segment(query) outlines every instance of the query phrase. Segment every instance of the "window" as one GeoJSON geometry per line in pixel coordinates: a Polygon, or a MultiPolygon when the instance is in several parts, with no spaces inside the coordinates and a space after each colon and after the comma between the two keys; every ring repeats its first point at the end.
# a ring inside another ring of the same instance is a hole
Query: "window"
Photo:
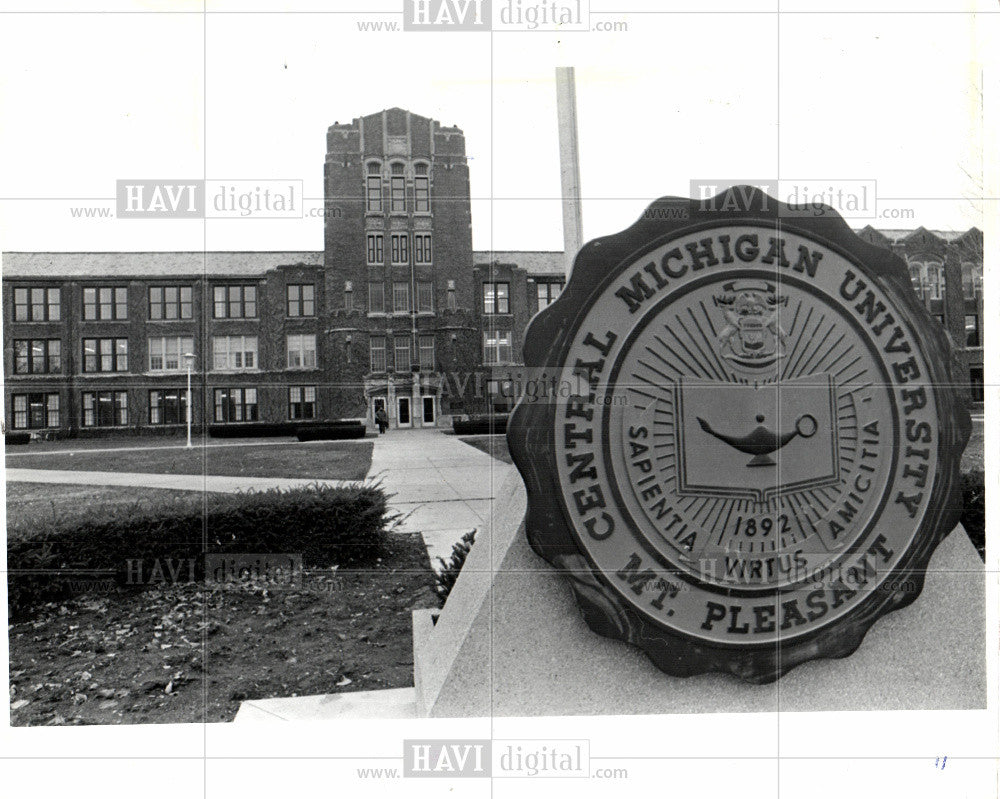
{"type": "Polygon", "coordinates": [[[984,402],[984,367],[972,367],[970,370],[970,393],[972,402],[984,402]]]}
{"type": "Polygon", "coordinates": [[[395,265],[405,265],[409,263],[408,240],[408,235],[404,233],[400,234],[391,234],[391,262],[395,265]]]}
{"type": "Polygon", "coordinates": [[[414,207],[415,212],[430,212],[430,197],[429,170],[427,164],[417,164],[415,167],[414,190],[414,198],[415,202],[414,207]]]}
{"type": "Polygon", "coordinates": [[[433,296],[434,294],[432,282],[417,282],[417,310],[421,313],[431,313],[434,309],[433,296]]]}
{"type": "Polygon", "coordinates": [[[541,310],[545,308],[557,299],[561,292],[563,287],[563,283],[553,282],[541,282],[537,284],[538,310],[541,310]]]}
{"type": "Polygon", "coordinates": [[[127,319],[127,287],[117,286],[119,287],[104,286],[102,287],[87,287],[83,289],[83,318],[88,321],[99,320],[122,320],[127,319]]]}
{"type": "Polygon", "coordinates": [[[57,373],[61,371],[61,341],[57,339],[35,339],[31,340],[14,340],[14,373],[19,374],[32,374],[57,373]]]}
{"type": "Polygon", "coordinates": [[[410,287],[409,283],[403,282],[395,282],[393,285],[393,313],[406,313],[410,311],[410,287]]]}
{"type": "Polygon", "coordinates": [[[457,309],[457,301],[455,284],[455,280],[448,280],[447,285],[447,293],[446,298],[447,308],[453,311],[457,309]]]}
{"type": "Polygon", "coordinates": [[[213,337],[213,370],[251,370],[258,368],[258,341],[256,336],[242,336],[229,336],[213,337]]]}
{"type": "Polygon", "coordinates": [[[253,422],[258,420],[257,388],[216,388],[214,392],[214,420],[219,423],[253,422]]]}
{"type": "Polygon", "coordinates": [[[509,283],[505,282],[486,282],[484,285],[484,314],[505,314],[509,313],[509,283]]]}
{"type": "Polygon", "coordinates": [[[192,318],[192,288],[188,286],[151,286],[149,290],[149,320],[167,320],[188,319],[192,318]]]}
{"type": "Polygon", "coordinates": [[[213,295],[214,301],[214,318],[257,318],[257,287],[252,285],[230,285],[228,286],[215,286],[213,295]]]}
{"type": "Polygon", "coordinates": [[[380,282],[371,282],[368,284],[369,292],[369,313],[385,313],[385,297],[384,284],[380,282]]]}
{"type": "Polygon", "coordinates": [[[938,265],[927,265],[927,277],[928,291],[930,299],[937,300],[942,298],[943,291],[942,280],[942,268],[938,265]]]}
{"type": "Polygon", "coordinates": [[[316,341],[316,336],[312,334],[305,335],[300,334],[287,336],[287,368],[315,368],[317,364],[316,341]]]}
{"type": "Polygon", "coordinates": [[[15,288],[14,292],[15,304],[15,321],[59,321],[61,314],[61,292],[59,288],[33,287],[35,288],[15,288]]]}
{"type": "Polygon", "coordinates": [[[314,419],[316,415],[316,396],[317,390],[316,386],[290,386],[289,391],[289,419],[295,420],[304,419],[314,419]]]}
{"type": "Polygon", "coordinates": [[[149,339],[149,371],[178,371],[187,367],[185,360],[182,356],[193,353],[193,337],[163,337],[149,339]]]}
{"type": "Polygon", "coordinates": [[[404,166],[400,163],[394,163],[391,165],[390,188],[390,212],[405,212],[406,208],[405,199],[405,187],[404,166]]]}
{"type": "Polygon", "coordinates": [[[510,331],[484,331],[484,363],[489,364],[506,363],[511,361],[511,335],[510,331]]]}
{"type": "Polygon", "coordinates": [[[924,289],[921,264],[916,263],[911,263],[909,266],[909,271],[912,285],[918,297],[923,298],[924,294],[923,289],[924,289]]]}
{"type": "Polygon", "coordinates": [[[432,262],[431,253],[431,233],[414,234],[414,260],[416,264],[429,264],[432,262]]]}
{"type": "Polygon", "coordinates": [[[59,427],[59,395],[55,393],[31,393],[29,394],[12,394],[13,411],[12,424],[13,429],[37,429],[59,427]]]}
{"type": "Polygon", "coordinates": [[[381,165],[376,162],[371,162],[367,165],[366,186],[366,211],[371,212],[382,212],[382,190],[381,165]]]}
{"type": "Polygon", "coordinates": [[[82,417],[81,421],[83,427],[109,427],[124,426],[128,424],[127,392],[123,391],[102,391],[98,392],[83,392],[81,405],[82,409],[82,417]]]}
{"type": "Polygon", "coordinates": [[[409,372],[411,368],[411,358],[410,341],[409,337],[396,337],[394,341],[394,370],[399,373],[404,372],[409,372]]]}
{"type": "Polygon", "coordinates": [[[386,372],[386,343],[384,337],[372,337],[370,340],[370,351],[371,371],[378,373],[386,372]]]}
{"type": "Polygon", "coordinates": [[[430,370],[434,370],[434,337],[431,335],[420,335],[419,340],[419,364],[422,369],[430,370]]]}
{"type": "Polygon", "coordinates": [[[384,262],[384,235],[381,233],[369,233],[366,238],[367,242],[367,265],[382,265],[384,262]]]}
{"type": "Polygon", "coordinates": [[[974,299],[982,290],[982,279],[981,274],[977,272],[974,264],[966,262],[962,264],[963,294],[966,299],[974,299]]]}
{"type": "Polygon", "coordinates": [[[181,424],[186,421],[187,407],[187,391],[183,388],[171,388],[169,389],[153,390],[149,391],[149,420],[151,425],[170,425],[181,424]]]}
{"type": "Polygon", "coordinates": [[[965,325],[966,343],[966,347],[979,347],[982,345],[979,327],[979,317],[975,314],[970,315],[968,314],[964,316],[965,325]]]}
{"type": "Polygon", "coordinates": [[[83,340],[83,373],[110,372],[123,372],[128,371],[128,340],[124,338],[89,338],[83,340]]]}
{"type": "Polygon", "coordinates": [[[351,281],[345,282],[344,295],[344,311],[350,312],[354,310],[353,293],[353,285],[351,281]]]}
{"type": "Polygon", "coordinates": [[[292,317],[315,316],[315,288],[313,284],[291,284],[286,287],[287,301],[287,316],[292,317]]]}

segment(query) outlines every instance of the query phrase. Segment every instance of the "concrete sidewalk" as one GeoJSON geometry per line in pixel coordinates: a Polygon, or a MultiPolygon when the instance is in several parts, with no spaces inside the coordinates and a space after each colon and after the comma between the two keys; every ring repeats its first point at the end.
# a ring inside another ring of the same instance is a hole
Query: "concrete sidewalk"
{"type": "Polygon", "coordinates": [[[19,482],[169,489],[188,491],[206,491],[216,493],[233,493],[250,490],[262,491],[272,488],[295,488],[318,484],[328,486],[352,486],[361,485],[363,481],[296,478],[197,475],[32,469],[8,467],[5,471],[7,482],[19,482]]]}
{"type": "Polygon", "coordinates": [[[400,530],[422,533],[433,566],[437,567],[437,556],[447,558],[454,543],[472,529],[482,529],[492,512],[495,490],[514,467],[504,463],[450,435],[434,429],[401,430],[397,429],[375,438],[372,462],[367,479],[379,482],[390,497],[390,507],[407,515],[400,530]]]}

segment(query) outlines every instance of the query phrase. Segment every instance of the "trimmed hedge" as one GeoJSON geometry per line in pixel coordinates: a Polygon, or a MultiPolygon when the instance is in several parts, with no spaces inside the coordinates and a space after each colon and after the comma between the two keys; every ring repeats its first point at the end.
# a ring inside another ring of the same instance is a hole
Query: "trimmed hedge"
{"type": "Polygon", "coordinates": [[[300,441],[356,439],[365,437],[367,430],[365,426],[359,422],[353,423],[331,424],[308,427],[301,427],[296,430],[296,437],[300,441]]]}
{"type": "Polygon", "coordinates": [[[470,416],[466,419],[453,419],[453,427],[455,434],[462,435],[506,434],[508,419],[508,414],[493,414],[491,415],[482,415],[470,416]]]}
{"type": "Polygon", "coordinates": [[[215,438],[248,438],[263,437],[296,436],[300,429],[317,427],[342,426],[355,426],[362,423],[356,420],[317,420],[309,421],[257,422],[225,424],[213,424],[208,427],[209,436],[215,438]]]}
{"type": "Polygon", "coordinates": [[[185,562],[184,577],[204,578],[205,553],[285,553],[301,555],[306,568],[338,566],[353,567],[370,565],[383,554],[387,527],[392,521],[382,489],[372,486],[339,488],[315,485],[302,488],[233,494],[208,494],[205,507],[202,498],[177,498],[148,504],[84,506],[80,511],[40,523],[37,519],[18,521],[8,531],[9,608],[11,616],[22,615],[37,603],[62,599],[70,594],[70,580],[113,577],[119,586],[144,587],[129,583],[129,561],[142,563],[147,574],[158,564],[185,562]],[[207,551],[203,544],[203,530],[208,532],[207,551]]]}
{"type": "Polygon", "coordinates": [[[14,433],[5,433],[5,445],[25,445],[29,444],[31,437],[29,433],[25,432],[18,432],[14,433]]]}

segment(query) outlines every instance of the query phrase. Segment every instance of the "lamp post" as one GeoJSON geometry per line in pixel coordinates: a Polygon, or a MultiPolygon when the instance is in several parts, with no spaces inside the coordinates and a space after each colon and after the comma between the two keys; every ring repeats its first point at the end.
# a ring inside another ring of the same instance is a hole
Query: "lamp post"
{"type": "Polygon", "coordinates": [[[185,360],[187,371],[186,419],[187,427],[187,448],[192,448],[192,437],[191,433],[192,423],[192,399],[191,382],[192,366],[195,356],[193,353],[186,353],[182,356],[185,360]]]}

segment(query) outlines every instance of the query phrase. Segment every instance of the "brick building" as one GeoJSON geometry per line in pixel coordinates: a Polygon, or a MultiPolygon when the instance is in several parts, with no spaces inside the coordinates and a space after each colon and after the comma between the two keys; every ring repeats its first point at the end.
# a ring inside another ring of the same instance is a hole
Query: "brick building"
{"type": "MultiPolygon", "coordinates": [[[[564,282],[563,252],[472,251],[469,175],[462,130],[395,108],[329,127],[324,172],[326,210],[323,252],[4,253],[2,265],[6,426],[10,430],[59,430],[81,435],[124,432],[177,432],[185,428],[190,367],[193,423],[235,424],[304,419],[361,418],[371,423],[376,408],[385,407],[393,426],[447,426],[453,415],[506,409],[510,395],[497,383],[506,365],[517,365],[528,319],[558,297],[564,282]]],[[[909,262],[916,290],[961,348],[974,401],[983,401],[982,232],[877,231],[869,227],[859,232],[864,239],[897,251],[909,262]]]]}

